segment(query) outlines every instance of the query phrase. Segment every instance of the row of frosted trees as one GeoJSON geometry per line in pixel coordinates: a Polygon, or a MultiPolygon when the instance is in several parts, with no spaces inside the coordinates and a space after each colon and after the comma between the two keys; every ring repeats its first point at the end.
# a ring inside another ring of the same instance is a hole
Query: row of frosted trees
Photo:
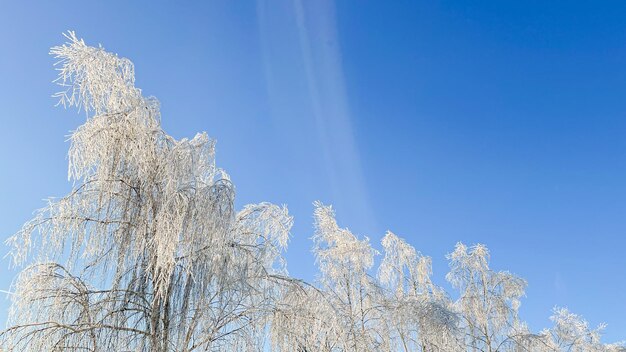
{"type": "Polygon", "coordinates": [[[314,251],[320,271],[319,281],[313,285],[287,276],[282,253],[286,248],[292,221],[286,208],[266,203],[245,206],[238,212],[234,207],[234,188],[227,174],[215,165],[214,142],[202,133],[191,139],[174,140],[161,129],[158,100],[144,97],[134,85],[133,63],[99,48],[90,47],[70,32],[67,43],[50,51],[58,60],[60,92],[57,96],[63,106],[73,106],[88,113],[87,122],[72,132],[69,156],[69,178],[75,183],[72,191],[64,198],[52,199],[22,230],[8,240],[15,265],[27,265],[14,283],[9,327],[0,334],[2,350],[15,351],[427,351],[626,351],[619,346],[600,343],[600,329],[590,329],[585,321],[564,309],[555,309],[552,328],[533,334],[518,317],[519,302],[527,283],[511,273],[490,270],[488,249],[481,245],[467,247],[460,243],[448,256],[450,267],[447,279],[457,291],[454,299],[431,281],[431,260],[389,231],[382,240],[382,259],[377,271],[373,267],[376,251],[369,242],[338,226],[331,207],[315,203],[314,251]]]}

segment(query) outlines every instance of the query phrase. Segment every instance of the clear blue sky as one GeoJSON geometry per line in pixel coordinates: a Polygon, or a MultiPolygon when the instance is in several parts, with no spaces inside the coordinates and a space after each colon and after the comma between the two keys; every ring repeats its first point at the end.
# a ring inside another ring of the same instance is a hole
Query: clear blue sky
{"type": "MultiPolygon", "coordinates": [[[[163,128],[177,138],[190,137],[201,130],[218,139],[218,163],[230,173],[238,192],[237,204],[265,201],[288,204],[296,219],[287,259],[291,275],[313,280],[315,269],[309,238],[312,234],[312,202],[318,199],[335,205],[340,224],[377,243],[387,228],[404,237],[423,253],[433,257],[436,282],[443,284],[447,266],[445,257],[457,241],[486,244],[492,252],[492,267],[512,271],[530,282],[520,312],[534,330],[548,326],[552,307],[558,304],[584,316],[593,324],[607,322],[606,341],[626,339],[626,12],[625,1],[337,1],[258,1],[213,1],[198,5],[154,1],[140,5],[126,1],[0,2],[0,162],[0,237],[5,238],[18,230],[47,196],[62,196],[68,192],[65,135],[84,121],[84,115],[54,107],[53,60],[47,54],[49,47],[63,42],[61,32],[72,28],[87,41],[129,58],[136,64],[137,85],[162,101],[163,128]]],[[[14,273],[5,258],[0,266],[0,289],[8,290],[14,273]]],[[[0,322],[6,321],[7,300],[0,298],[0,322]]]]}

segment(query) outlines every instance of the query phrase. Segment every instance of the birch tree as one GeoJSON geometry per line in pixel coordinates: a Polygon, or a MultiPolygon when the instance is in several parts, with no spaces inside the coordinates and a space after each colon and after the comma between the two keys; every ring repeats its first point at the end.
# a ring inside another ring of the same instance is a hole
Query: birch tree
{"type": "Polygon", "coordinates": [[[340,342],[342,351],[359,351],[390,350],[390,344],[389,334],[383,323],[382,308],[378,304],[381,292],[374,279],[367,273],[374,263],[374,256],[377,252],[372,248],[367,237],[360,240],[346,228],[340,228],[335,219],[335,215],[332,207],[316,202],[314,211],[315,233],[313,237],[315,256],[320,269],[320,281],[323,290],[327,292],[328,298],[340,325],[340,342]]]}
{"type": "Polygon", "coordinates": [[[606,326],[602,324],[595,328],[591,328],[586,320],[580,316],[570,312],[567,308],[557,307],[550,318],[554,324],[551,328],[542,330],[539,334],[533,335],[533,339],[528,339],[525,345],[529,351],[548,352],[624,352],[626,349],[622,344],[603,344],[601,341],[601,335],[603,330],[606,326]]]}
{"type": "Polygon", "coordinates": [[[280,252],[286,247],[292,220],[285,208],[266,203],[247,206],[238,213],[234,208],[235,189],[227,174],[215,164],[215,142],[202,132],[191,139],[176,140],[163,131],[160,124],[159,103],[155,98],[143,96],[141,90],[134,86],[134,67],[130,61],[107,52],[102,47],[90,47],[69,31],[66,44],[52,48],[51,53],[58,61],[59,83],[63,90],[56,95],[60,105],[77,108],[87,114],[87,121],[70,134],[69,178],[75,185],[66,197],[51,200],[20,231],[9,239],[14,263],[21,266],[31,256],[34,260],[22,271],[15,285],[9,327],[2,335],[3,344],[11,350],[28,351],[182,351],[262,348],[263,317],[271,311],[273,295],[284,269],[280,252]]]}
{"type": "Polygon", "coordinates": [[[388,323],[392,328],[395,345],[400,351],[460,351],[463,347],[458,338],[458,316],[452,311],[452,303],[441,287],[435,286],[431,280],[432,270],[431,258],[423,256],[410,245],[392,232],[388,231],[381,241],[384,252],[384,257],[378,271],[378,278],[380,283],[386,290],[384,301],[386,309],[388,323]]]}
{"type": "Polygon", "coordinates": [[[489,268],[489,250],[484,246],[479,244],[468,248],[462,243],[458,243],[453,252],[448,255],[450,266],[450,272],[446,275],[449,282],[460,291],[459,299],[454,303],[461,318],[465,336],[464,338],[468,350],[491,352],[511,350],[515,345],[515,337],[521,334],[518,313],[521,298],[525,293],[526,281],[508,272],[503,271],[499,272],[494,271],[489,268]]]}

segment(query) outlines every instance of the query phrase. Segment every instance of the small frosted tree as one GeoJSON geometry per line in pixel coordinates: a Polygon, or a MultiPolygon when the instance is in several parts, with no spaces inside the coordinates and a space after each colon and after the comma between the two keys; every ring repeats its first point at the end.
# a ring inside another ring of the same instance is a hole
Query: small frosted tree
{"type": "Polygon", "coordinates": [[[341,351],[369,351],[390,349],[390,343],[389,334],[382,323],[383,318],[382,309],[378,304],[381,291],[374,279],[368,273],[374,262],[374,256],[377,252],[371,247],[368,238],[360,240],[347,229],[338,227],[333,209],[316,201],[314,214],[315,224],[315,232],[313,239],[315,244],[314,253],[321,272],[320,281],[323,290],[327,292],[327,298],[333,308],[335,317],[340,328],[341,351]]]}
{"type": "Polygon", "coordinates": [[[455,303],[455,307],[461,318],[461,325],[464,330],[466,346],[471,351],[478,351],[491,352],[512,350],[516,344],[516,337],[521,334],[521,327],[518,316],[518,311],[520,304],[520,299],[525,293],[526,281],[508,272],[497,272],[489,269],[489,252],[485,246],[479,244],[468,249],[464,244],[458,243],[453,252],[448,255],[450,271],[447,275],[448,281],[460,291],[460,297],[455,303]]]}
{"type": "Polygon", "coordinates": [[[9,328],[2,333],[2,344],[11,350],[30,351],[173,351],[259,349],[263,346],[264,319],[271,311],[283,268],[280,252],[286,247],[292,220],[285,208],[266,203],[247,206],[237,213],[234,208],[235,190],[227,174],[215,165],[215,142],[202,132],[191,139],[176,140],[161,130],[158,100],[144,96],[134,85],[134,68],[130,61],[86,44],[69,31],[67,44],[52,48],[51,54],[59,60],[59,84],[65,89],[56,95],[63,106],[76,107],[87,114],[87,121],[70,135],[69,177],[74,183],[74,189],[65,197],[51,200],[22,230],[8,240],[14,262],[22,266],[30,256],[35,261],[23,270],[15,284],[9,328]]]}
{"type": "Polygon", "coordinates": [[[394,342],[398,349],[405,351],[459,351],[462,347],[458,338],[458,317],[452,310],[452,303],[442,289],[433,284],[430,277],[432,273],[431,258],[423,256],[405,241],[391,232],[387,232],[381,241],[384,251],[384,256],[378,271],[378,280],[387,293],[383,299],[388,323],[392,328],[394,342]]]}
{"type": "Polygon", "coordinates": [[[594,329],[590,328],[588,322],[578,315],[570,312],[567,308],[555,308],[553,314],[550,318],[554,324],[552,328],[546,329],[526,340],[522,345],[528,348],[524,350],[543,352],[624,352],[626,349],[622,344],[603,344],[600,339],[602,331],[605,327],[604,323],[594,329]]]}

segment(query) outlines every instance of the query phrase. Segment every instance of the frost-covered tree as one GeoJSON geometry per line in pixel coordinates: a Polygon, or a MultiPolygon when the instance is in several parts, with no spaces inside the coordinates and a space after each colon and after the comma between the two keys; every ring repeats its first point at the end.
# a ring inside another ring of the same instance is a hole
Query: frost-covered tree
{"type": "Polygon", "coordinates": [[[463,347],[458,338],[458,318],[452,310],[451,302],[443,290],[432,283],[430,277],[432,273],[431,258],[422,255],[402,239],[391,232],[387,232],[382,241],[384,256],[378,271],[378,277],[380,284],[388,290],[384,300],[388,323],[392,328],[394,344],[401,351],[458,351],[463,347]]]}
{"type": "Polygon", "coordinates": [[[570,312],[565,308],[555,308],[553,314],[550,318],[554,324],[552,328],[546,329],[526,340],[524,345],[529,351],[546,352],[624,352],[626,349],[622,344],[603,344],[600,339],[602,331],[605,327],[604,323],[594,329],[590,328],[588,322],[578,315],[570,312]]]}
{"type": "Polygon", "coordinates": [[[455,303],[455,307],[461,318],[461,324],[464,331],[464,339],[469,350],[489,352],[510,350],[515,344],[515,337],[520,334],[521,327],[518,317],[518,309],[520,305],[520,299],[525,293],[526,281],[508,272],[497,272],[489,269],[489,252],[485,246],[479,244],[468,249],[464,244],[458,243],[454,251],[447,256],[450,261],[450,271],[447,275],[448,281],[461,292],[459,298],[455,303]]]}
{"type": "Polygon", "coordinates": [[[330,313],[335,316],[327,317],[337,326],[342,351],[361,351],[390,350],[390,343],[389,334],[383,322],[382,308],[379,304],[381,291],[374,279],[368,274],[368,270],[373,266],[376,252],[371,246],[368,238],[360,240],[346,228],[340,228],[335,219],[335,215],[332,208],[317,202],[314,210],[315,232],[313,239],[315,244],[314,253],[321,272],[320,282],[330,305],[333,309],[330,313]]]}
{"type": "Polygon", "coordinates": [[[21,266],[30,255],[35,261],[23,270],[15,284],[9,329],[2,333],[2,344],[12,351],[172,351],[261,349],[263,345],[264,319],[274,306],[272,301],[284,266],[279,253],[286,247],[292,220],[285,208],[266,203],[247,206],[238,213],[234,208],[235,190],[227,174],[215,165],[215,142],[202,132],[191,139],[176,140],[161,130],[158,100],[144,96],[134,85],[134,68],[130,61],[84,43],[70,31],[67,44],[52,48],[51,54],[58,59],[59,83],[64,90],[56,95],[61,105],[78,108],[87,114],[87,121],[70,135],[69,177],[74,183],[73,190],[65,197],[53,199],[9,241],[14,262],[21,266]]]}

